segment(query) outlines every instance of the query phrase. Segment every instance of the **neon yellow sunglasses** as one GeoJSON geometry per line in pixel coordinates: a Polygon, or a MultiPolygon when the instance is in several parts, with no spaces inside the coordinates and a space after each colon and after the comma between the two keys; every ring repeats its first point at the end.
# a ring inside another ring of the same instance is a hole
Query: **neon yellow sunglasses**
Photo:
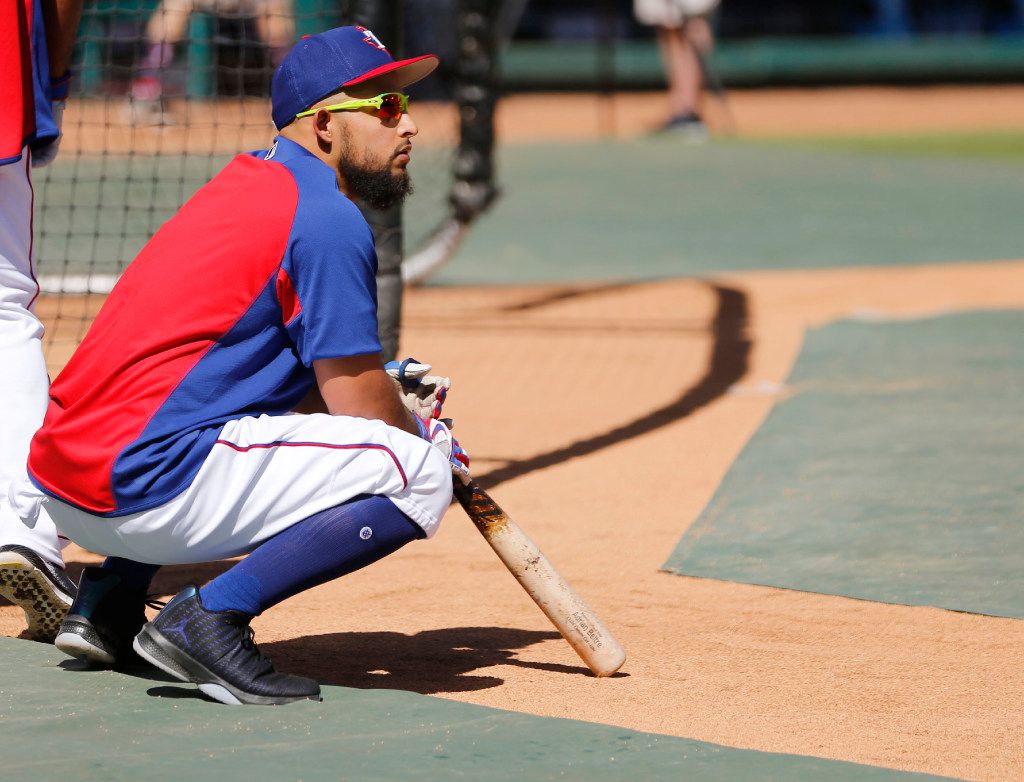
{"type": "Polygon", "coordinates": [[[402,93],[394,92],[387,92],[368,99],[355,99],[341,103],[318,107],[301,112],[295,115],[296,119],[313,115],[322,109],[329,112],[355,110],[368,107],[375,108],[380,117],[387,119],[397,119],[408,111],[408,96],[402,93]]]}

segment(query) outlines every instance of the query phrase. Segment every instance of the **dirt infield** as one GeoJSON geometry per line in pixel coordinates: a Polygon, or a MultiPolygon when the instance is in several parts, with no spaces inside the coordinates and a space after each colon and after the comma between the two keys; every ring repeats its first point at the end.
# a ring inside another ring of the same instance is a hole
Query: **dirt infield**
{"type": "MultiPolygon", "coordinates": [[[[729,90],[725,102],[707,97],[703,109],[713,133],[735,132],[739,137],[754,138],[835,135],[861,135],[971,131],[1018,130],[1024,127],[1024,87],[1015,86],[965,87],[947,86],[911,88],[856,87],[819,89],[749,90],[729,90]]],[[[499,138],[516,141],[584,138],[605,135],[627,138],[650,131],[664,121],[666,109],[663,95],[656,93],[623,93],[610,96],[594,95],[528,95],[508,97],[500,105],[497,117],[499,138]]]]}
{"type": "MultiPolygon", "coordinates": [[[[812,755],[980,779],[1016,779],[1024,769],[1021,745],[1024,624],[1017,621],[673,576],[657,571],[684,530],[699,514],[729,466],[770,409],[774,384],[783,383],[808,327],[864,310],[898,318],[974,308],[1024,307],[1024,262],[907,268],[746,274],[710,282],[685,280],[623,286],[416,290],[408,298],[404,350],[451,369],[457,382],[449,405],[481,479],[620,636],[630,655],[621,677],[595,681],[508,575],[457,507],[451,510],[436,541],[414,545],[367,570],[299,596],[256,620],[258,635],[279,665],[333,684],[404,689],[535,714],[570,717],[757,749],[812,755]]],[[[189,579],[206,580],[225,566],[168,568],[157,581],[158,590],[170,592],[189,579]]],[[[18,633],[20,617],[13,608],[1,608],[0,633],[18,633]]],[[[77,565],[95,559],[73,548],[69,559],[77,565]]]]}
{"type": "MultiPolygon", "coordinates": [[[[886,134],[1021,129],[1024,125],[1024,86],[895,88],[857,87],[838,89],[730,90],[726,103],[708,98],[703,108],[714,133],[735,132],[739,137],[758,138],[829,135],[886,134]]],[[[202,101],[171,101],[169,111],[178,121],[166,126],[141,126],[128,123],[123,98],[71,102],[65,118],[62,154],[214,154],[264,148],[274,134],[267,102],[261,99],[202,101]]],[[[665,119],[665,99],[661,93],[623,93],[610,96],[590,94],[546,94],[512,95],[500,101],[496,117],[498,141],[505,143],[584,139],[605,136],[627,138],[650,131],[665,119]]],[[[414,101],[413,115],[421,129],[417,144],[451,143],[457,119],[451,106],[414,101]]]]}

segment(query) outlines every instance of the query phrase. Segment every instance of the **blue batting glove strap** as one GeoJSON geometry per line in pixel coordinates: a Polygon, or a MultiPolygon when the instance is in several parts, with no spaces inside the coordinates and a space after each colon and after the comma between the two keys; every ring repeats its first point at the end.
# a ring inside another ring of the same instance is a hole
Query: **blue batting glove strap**
{"type": "Polygon", "coordinates": [[[415,358],[407,358],[400,362],[390,361],[384,365],[385,371],[403,387],[408,390],[414,390],[421,385],[421,378],[425,377],[433,369],[431,365],[418,362],[415,358]]]}
{"type": "Polygon", "coordinates": [[[410,364],[420,364],[415,358],[410,357],[403,360],[400,364],[398,378],[400,383],[404,386],[414,387],[420,384],[419,378],[409,378],[405,372],[410,364]]]}

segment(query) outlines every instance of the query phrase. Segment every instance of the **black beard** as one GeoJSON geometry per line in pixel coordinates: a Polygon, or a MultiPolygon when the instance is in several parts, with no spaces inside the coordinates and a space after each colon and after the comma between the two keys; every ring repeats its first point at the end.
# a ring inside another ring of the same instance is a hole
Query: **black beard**
{"type": "Polygon", "coordinates": [[[396,174],[391,173],[391,161],[376,167],[356,165],[343,157],[339,165],[339,170],[346,184],[353,195],[374,209],[382,210],[401,203],[413,190],[411,179],[407,171],[396,174]]]}

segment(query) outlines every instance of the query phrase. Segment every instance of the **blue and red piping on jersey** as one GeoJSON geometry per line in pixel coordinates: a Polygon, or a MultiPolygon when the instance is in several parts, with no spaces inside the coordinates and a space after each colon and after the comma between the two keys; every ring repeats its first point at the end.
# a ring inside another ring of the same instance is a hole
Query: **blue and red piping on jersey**
{"type": "Polygon", "coordinates": [[[219,438],[214,444],[226,446],[238,452],[243,453],[253,450],[263,450],[280,447],[312,447],[336,450],[378,450],[389,456],[402,479],[404,489],[408,488],[408,481],[407,476],[397,456],[393,450],[384,445],[371,443],[360,443],[344,444],[307,441],[288,441],[280,440],[267,443],[260,443],[241,445],[219,438]]]}

